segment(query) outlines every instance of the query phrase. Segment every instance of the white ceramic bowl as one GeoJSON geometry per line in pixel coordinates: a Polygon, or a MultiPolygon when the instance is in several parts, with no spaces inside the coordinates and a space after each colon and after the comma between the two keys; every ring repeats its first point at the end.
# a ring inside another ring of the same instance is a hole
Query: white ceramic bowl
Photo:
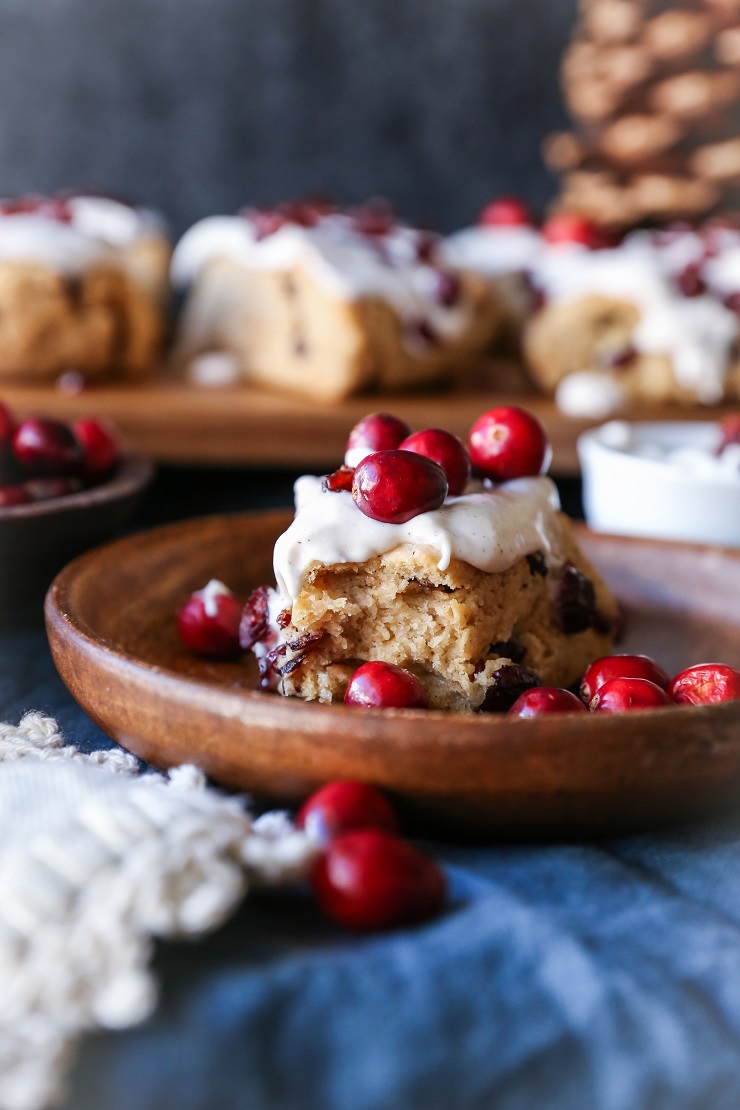
{"type": "Polygon", "coordinates": [[[707,422],[630,423],[613,421],[583,434],[578,440],[578,452],[582,468],[584,510],[589,525],[596,531],[740,546],[740,449],[734,446],[719,459],[715,454],[719,439],[719,425],[707,422]]]}

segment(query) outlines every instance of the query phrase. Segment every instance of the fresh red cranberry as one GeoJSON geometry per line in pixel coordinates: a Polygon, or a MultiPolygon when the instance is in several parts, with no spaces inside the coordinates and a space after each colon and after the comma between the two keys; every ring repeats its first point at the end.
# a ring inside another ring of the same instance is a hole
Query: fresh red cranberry
{"type": "Polygon", "coordinates": [[[603,684],[591,700],[589,707],[592,711],[614,713],[620,713],[626,711],[660,708],[672,705],[674,701],[660,686],[646,679],[637,677],[612,678],[603,684]]]}
{"type": "Polygon", "coordinates": [[[533,214],[529,207],[522,199],[515,196],[502,196],[489,203],[482,211],[479,218],[479,225],[484,226],[510,227],[519,226],[533,226],[535,222],[533,214]]]}
{"type": "Polygon", "coordinates": [[[581,700],[575,695],[566,689],[542,686],[529,689],[520,695],[508,711],[509,715],[524,718],[529,718],[555,714],[586,712],[586,708],[581,700]]]}
{"type": "Polygon", "coordinates": [[[444,906],[446,895],[446,879],[435,863],[406,842],[380,829],[363,829],[347,832],[334,840],[314,866],[311,878],[314,893],[322,910],[335,921],[347,928],[359,931],[368,931],[421,922],[438,914],[444,906]]]}
{"type": "Polygon", "coordinates": [[[83,485],[79,479],[70,477],[46,477],[29,480],[24,483],[24,489],[28,495],[30,500],[35,502],[51,500],[68,496],[81,490],[83,485]]]}
{"type": "Polygon", "coordinates": [[[325,843],[348,831],[366,828],[378,828],[390,833],[398,833],[399,829],[397,817],[388,800],[374,787],[355,781],[336,781],[328,784],[310,796],[300,808],[296,817],[296,827],[305,830],[313,837],[325,843]]]}
{"type": "MultiPolygon", "coordinates": [[[[721,437],[719,446],[716,454],[721,455],[725,449],[734,444],[740,444],[740,412],[730,414],[721,420],[720,425],[720,433],[721,437]]],[[[1,429],[0,431],[0,442],[2,438],[1,429]]]]}
{"type": "Polygon", "coordinates": [[[28,471],[36,475],[61,476],[79,473],[83,465],[83,451],[72,432],[66,424],[51,419],[31,418],[20,423],[15,431],[12,443],[13,453],[20,464],[28,471]]]}
{"type": "Polygon", "coordinates": [[[543,238],[549,243],[554,245],[567,244],[580,244],[590,249],[597,249],[605,245],[606,239],[603,231],[598,226],[588,219],[575,213],[563,212],[552,216],[543,224],[542,231],[543,238]]]}
{"type": "Polygon", "coordinates": [[[367,708],[428,708],[428,701],[426,691],[418,679],[408,671],[396,665],[380,661],[371,661],[361,665],[354,673],[348,685],[344,700],[346,705],[367,708]]]}
{"type": "Polygon", "coordinates": [[[193,593],[177,615],[177,628],[181,639],[187,648],[196,654],[214,658],[226,658],[239,654],[239,627],[243,608],[230,590],[218,581],[212,580],[206,587],[193,593]]]}
{"type": "Polygon", "coordinates": [[[354,478],[355,468],[345,465],[343,465],[324,478],[322,484],[322,489],[329,492],[351,492],[354,478]]]}
{"type": "Polygon", "coordinates": [[[499,482],[542,473],[549,463],[550,450],[547,436],[540,422],[530,413],[516,406],[505,406],[491,410],[479,416],[470,431],[469,450],[472,463],[483,475],[499,482]]]}
{"type": "Polygon", "coordinates": [[[450,497],[462,494],[470,479],[472,467],[469,454],[461,440],[450,432],[437,428],[433,428],[413,433],[401,442],[400,450],[413,452],[430,459],[442,468],[447,478],[450,497]]]}
{"type": "Polygon", "coordinates": [[[352,429],[349,434],[346,450],[348,457],[351,453],[350,465],[357,465],[366,456],[378,451],[396,449],[411,433],[411,429],[405,422],[388,413],[373,413],[362,418],[352,429]],[[359,458],[361,451],[366,451],[366,455],[359,458]]]}
{"type": "Polygon", "coordinates": [[[679,273],[676,278],[676,282],[683,295],[687,297],[694,297],[699,296],[705,293],[707,289],[706,283],[703,277],[700,264],[695,261],[686,265],[679,273]]]}
{"type": "Polygon", "coordinates": [[[678,704],[704,705],[728,701],[740,698],[740,670],[723,663],[709,663],[692,666],[682,671],[673,678],[668,687],[668,692],[678,704]]]}
{"type": "Polygon", "coordinates": [[[618,678],[638,678],[648,680],[663,689],[667,688],[671,678],[660,665],[648,656],[636,654],[617,654],[596,659],[587,669],[580,684],[580,693],[584,703],[589,704],[594,696],[607,681],[618,678]]]}
{"type": "Polygon", "coordinates": [[[460,277],[456,273],[448,271],[439,271],[437,275],[435,292],[438,301],[445,307],[454,307],[460,300],[462,289],[462,283],[460,277]]]}
{"type": "Polygon", "coordinates": [[[5,485],[0,487],[0,509],[14,507],[19,505],[28,504],[32,499],[27,490],[21,485],[5,485]]]}
{"type": "Polygon", "coordinates": [[[73,423],[73,431],[84,453],[84,472],[88,478],[98,480],[107,477],[116,468],[120,455],[117,442],[110,428],[104,423],[95,419],[86,419],[73,423]]]}
{"type": "Polygon", "coordinates": [[[423,513],[441,508],[448,491],[448,482],[443,469],[436,463],[422,455],[404,450],[377,451],[363,460],[355,470],[352,495],[359,509],[370,518],[384,523],[401,524],[423,513]]]}

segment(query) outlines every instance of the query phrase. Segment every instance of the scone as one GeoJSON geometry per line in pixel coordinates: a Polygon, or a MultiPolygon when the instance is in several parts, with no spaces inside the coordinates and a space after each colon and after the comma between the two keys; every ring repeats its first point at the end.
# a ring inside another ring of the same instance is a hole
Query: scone
{"type": "Polygon", "coordinates": [[[616,626],[617,604],[611,592],[579,550],[570,521],[559,510],[557,490],[549,478],[537,474],[497,484],[472,481],[463,493],[398,524],[371,518],[358,508],[356,482],[346,468],[328,481],[305,476],[296,483],[296,519],[276,543],[274,561],[277,588],[256,590],[244,611],[242,643],[257,654],[264,686],[283,694],[327,702],[341,701],[353,672],[363,662],[378,660],[402,667],[420,679],[432,707],[458,711],[505,710],[524,689],[537,684],[570,687],[593,659],[610,651],[616,626]]]}
{"type": "Polygon", "coordinates": [[[172,271],[175,284],[189,289],[176,344],[177,363],[197,366],[197,356],[216,349],[233,353],[243,379],[325,401],[335,401],[369,388],[404,389],[448,377],[486,347],[504,315],[498,298],[481,276],[447,266],[439,255],[437,237],[398,222],[385,204],[344,211],[324,203],[304,201],[269,211],[250,209],[237,216],[207,218],[190,229],[175,248],[172,271]]]}
{"type": "Polygon", "coordinates": [[[165,331],[170,247],[160,218],[147,210],[134,208],[111,198],[94,195],[73,195],[51,198],[32,197],[0,202],[0,379],[52,380],[69,370],[94,380],[109,375],[140,376],[153,369],[160,355],[165,331]]]}

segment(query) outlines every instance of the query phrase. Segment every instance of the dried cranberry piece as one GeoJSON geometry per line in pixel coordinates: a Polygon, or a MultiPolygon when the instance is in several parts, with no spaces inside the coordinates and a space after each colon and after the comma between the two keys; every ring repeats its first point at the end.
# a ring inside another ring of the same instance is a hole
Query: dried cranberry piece
{"type": "Polygon", "coordinates": [[[396,217],[393,207],[387,200],[377,199],[351,210],[349,214],[355,229],[361,234],[368,236],[383,236],[392,231],[396,223],[396,217]]]}
{"type": "Polygon", "coordinates": [[[263,640],[267,634],[269,626],[269,595],[267,587],[262,586],[253,591],[243,610],[239,627],[239,644],[244,649],[250,649],[257,643],[263,640]]]}
{"type": "Polygon", "coordinates": [[[548,576],[548,567],[545,555],[540,549],[529,554],[525,557],[529,567],[532,576],[538,575],[544,577],[548,576]]]}
{"type": "Polygon", "coordinates": [[[503,713],[508,711],[522,693],[529,689],[542,686],[542,680],[534,671],[513,662],[501,667],[497,670],[486,690],[484,699],[478,712],[488,712],[503,713]]]}
{"type": "Polygon", "coordinates": [[[436,347],[440,345],[440,338],[428,320],[420,318],[408,322],[407,329],[410,336],[420,342],[429,347],[436,347]]]}
{"type": "Polygon", "coordinates": [[[490,654],[509,659],[516,664],[522,663],[526,655],[526,648],[519,643],[513,640],[497,641],[491,644],[489,650],[490,654]]]}
{"type": "Polygon", "coordinates": [[[460,300],[462,289],[462,285],[460,277],[455,273],[448,271],[439,271],[437,276],[436,285],[436,298],[444,307],[454,307],[460,300]]]}
{"type": "Polygon", "coordinates": [[[276,619],[276,623],[280,629],[285,629],[290,624],[292,617],[292,609],[286,608],[280,611],[276,619]]]}
{"type": "Polygon", "coordinates": [[[688,264],[684,268],[677,276],[676,281],[679,288],[685,297],[694,297],[702,295],[706,292],[707,287],[701,271],[701,267],[699,263],[694,262],[688,264]]]}
{"type": "Polygon", "coordinates": [[[599,366],[605,369],[619,370],[624,369],[633,364],[637,357],[637,351],[632,345],[628,345],[612,350],[601,352],[598,357],[598,362],[599,366]]]}
{"type": "Polygon", "coordinates": [[[736,314],[740,315],[740,292],[734,292],[725,296],[723,300],[725,307],[736,314]]]}
{"type": "Polygon", "coordinates": [[[326,492],[341,492],[339,491],[351,492],[356,468],[343,465],[336,470],[324,478],[322,484],[322,489],[326,492]]]}
{"type": "Polygon", "coordinates": [[[570,562],[566,562],[559,573],[554,601],[555,622],[560,631],[567,635],[572,635],[593,627],[596,614],[596,597],[593,583],[570,562]]]}

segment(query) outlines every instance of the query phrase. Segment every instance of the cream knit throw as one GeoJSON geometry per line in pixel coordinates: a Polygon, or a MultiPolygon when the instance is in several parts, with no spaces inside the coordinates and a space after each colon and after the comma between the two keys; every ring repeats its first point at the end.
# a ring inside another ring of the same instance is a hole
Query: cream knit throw
{"type": "Polygon", "coordinates": [[[65,744],[53,719],[29,712],[16,727],[0,723],[0,1110],[39,1110],[56,1102],[74,1039],[92,1027],[124,1028],[149,1016],[156,1002],[156,985],[148,968],[153,936],[197,935],[217,927],[235,907],[251,882],[287,883],[305,875],[314,848],[283,814],[273,813],[252,821],[242,801],[206,788],[202,773],[190,765],[177,768],[166,775],[139,773],[136,760],[118,749],[86,755],[65,744]]]}

